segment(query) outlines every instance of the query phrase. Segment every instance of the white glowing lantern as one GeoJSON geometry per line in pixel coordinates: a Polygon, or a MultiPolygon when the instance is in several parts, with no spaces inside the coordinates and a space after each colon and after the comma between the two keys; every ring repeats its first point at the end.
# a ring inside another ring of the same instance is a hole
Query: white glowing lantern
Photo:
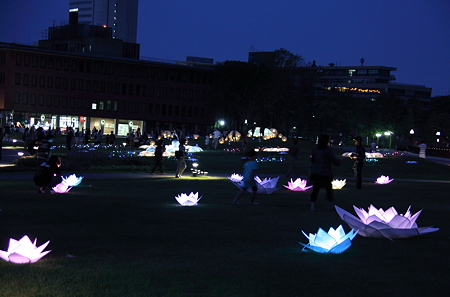
{"type": "Polygon", "coordinates": [[[32,263],[36,262],[51,251],[42,252],[46,248],[50,241],[48,241],[39,247],[36,247],[37,238],[33,244],[28,236],[24,235],[20,240],[10,239],[8,250],[4,251],[0,250],[0,257],[6,261],[12,262],[17,264],[32,263]]]}
{"type": "Polygon", "coordinates": [[[54,187],[51,189],[56,193],[66,193],[73,187],[70,187],[66,184],[63,182],[62,182],[58,184],[54,187]]]}
{"type": "Polygon", "coordinates": [[[292,191],[305,191],[313,187],[311,186],[307,186],[307,180],[302,180],[301,178],[297,178],[294,182],[291,178],[291,180],[292,181],[288,182],[288,186],[284,185],[282,185],[292,191]]]}
{"type": "Polygon", "coordinates": [[[243,177],[244,176],[234,173],[229,177],[227,178],[229,179],[233,182],[238,182],[242,181],[243,177]]]}
{"type": "Polygon", "coordinates": [[[186,193],[182,193],[174,198],[183,206],[193,206],[198,204],[198,202],[202,197],[199,198],[198,196],[198,192],[194,194],[192,191],[188,196],[186,193]]]}
{"type": "Polygon", "coordinates": [[[345,186],[346,182],[346,179],[340,180],[334,179],[332,182],[332,189],[341,189],[345,186]]]}
{"type": "Polygon", "coordinates": [[[389,176],[387,176],[381,175],[383,176],[378,177],[376,181],[375,182],[375,183],[380,184],[387,184],[393,181],[395,179],[389,179],[389,176]]]}
{"type": "Polygon", "coordinates": [[[71,187],[78,186],[81,182],[84,177],[80,176],[81,177],[78,177],[74,174],[67,176],[66,178],[62,177],[62,182],[68,186],[69,187],[71,187]]]}
{"type": "Polygon", "coordinates": [[[304,246],[303,251],[307,251],[307,249],[320,253],[334,253],[336,254],[341,253],[348,249],[351,245],[351,239],[352,241],[358,232],[353,229],[348,233],[346,234],[341,224],[337,229],[330,228],[328,232],[325,232],[323,229],[319,228],[317,234],[311,234],[307,235],[303,230],[302,232],[309,240],[308,244],[299,243],[304,246]]]}
{"type": "MultiPolygon", "coordinates": [[[[279,177],[273,178],[264,178],[264,180],[262,180],[257,176],[254,178],[257,183],[257,193],[260,194],[270,194],[274,192],[280,188],[276,188],[279,177]]],[[[229,178],[231,182],[232,181],[234,185],[240,189],[244,187],[243,177],[238,174],[233,173],[229,178]]],[[[247,191],[251,193],[253,192],[253,188],[247,188],[247,191]]]]}
{"type": "Polygon", "coordinates": [[[376,208],[371,204],[367,212],[361,208],[353,207],[359,218],[356,217],[348,212],[337,206],[335,206],[336,210],[341,218],[352,228],[359,229],[359,234],[365,237],[388,238],[388,239],[399,238],[407,238],[432,232],[438,231],[440,228],[424,227],[419,228],[416,223],[416,221],[422,210],[413,215],[411,213],[409,208],[405,214],[398,214],[394,206],[386,210],[376,208]]]}

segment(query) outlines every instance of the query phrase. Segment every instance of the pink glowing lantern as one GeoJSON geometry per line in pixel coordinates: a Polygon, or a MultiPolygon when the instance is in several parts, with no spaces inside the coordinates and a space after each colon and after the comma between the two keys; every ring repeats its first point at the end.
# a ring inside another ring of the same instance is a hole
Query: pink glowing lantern
{"type": "Polygon", "coordinates": [[[294,181],[291,179],[290,183],[288,180],[288,185],[282,185],[286,188],[287,188],[292,191],[305,191],[313,187],[311,186],[307,186],[307,179],[303,180],[300,178],[298,178],[294,181]]]}
{"type": "Polygon", "coordinates": [[[351,245],[351,242],[354,238],[358,232],[353,229],[348,233],[346,234],[341,224],[337,229],[330,228],[328,232],[325,232],[323,229],[319,228],[317,234],[311,234],[307,235],[304,231],[302,231],[305,236],[310,240],[308,244],[299,243],[304,246],[303,251],[311,250],[320,253],[334,253],[336,254],[341,253],[348,249],[351,245]]]}
{"type": "Polygon", "coordinates": [[[13,263],[20,264],[28,263],[32,263],[36,262],[51,251],[42,252],[46,248],[50,241],[48,241],[39,247],[36,247],[37,238],[33,244],[28,236],[24,235],[19,241],[11,238],[9,244],[8,250],[4,251],[0,250],[0,258],[13,263]]]}
{"type": "Polygon", "coordinates": [[[411,213],[409,208],[405,214],[398,214],[394,207],[389,208],[385,212],[382,208],[378,209],[371,204],[367,212],[364,209],[353,206],[358,218],[348,212],[337,206],[335,206],[336,210],[341,218],[352,228],[359,229],[359,234],[364,237],[389,238],[387,239],[402,238],[407,238],[432,232],[438,231],[440,228],[424,227],[419,228],[416,223],[416,221],[422,210],[413,215],[411,213]]]}
{"type": "Polygon", "coordinates": [[[383,176],[378,177],[376,181],[375,182],[375,183],[380,184],[387,184],[393,181],[395,179],[389,179],[389,176],[387,176],[381,175],[383,176]]]}
{"type": "Polygon", "coordinates": [[[199,198],[198,196],[198,192],[194,194],[192,191],[188,196],[186,193],[181,193],[180,195],[176,196],[175,197],[179,204],[183,206],[193,206],[198,204],[198,202],[202,197],[199,198]]]}
{"type": "Polygon", "coordinates": [[[73,187],[69,187],[66,183],[62,182],[56,185],[56,186],[52,188],[53,192],[58,193],[66,193],[73,187]]]}

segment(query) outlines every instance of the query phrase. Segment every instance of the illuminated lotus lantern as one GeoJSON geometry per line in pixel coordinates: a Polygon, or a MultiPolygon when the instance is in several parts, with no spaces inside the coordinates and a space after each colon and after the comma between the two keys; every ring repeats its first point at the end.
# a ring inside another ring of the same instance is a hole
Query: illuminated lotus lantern
{"type": "Polygon", "coordinates": [[[332,182],[332,189],[341,189],[345,186],[346,182],[346,179],[340,180],[334,179],[332,182]]]}
{"type": "Polygon", "coordinates": [[[287,141],[287,137],[285,136],[284,136],[281,138],[283,142],[286,142],[287,141]]]}
{"type": "Polygon", "coordinates": [[[358,232],[353,229],[348,233],[346,234],[341,224],[337,229],[330,228],[328,232],[325,232],[323,229],[319,228],[317,234],[311,234],[307,235],[303,230],[302,232],[309,240],[308,244],[299,243],[304,246],[303,251],[311,250],[320,253],[333,253],[338,254],[343,252],[351,246],[351,242],[354,238],[358,232]]]}
{"type": "Polygon", "coordinates": [[[238,182],[242,181],[243,177],[244,176],[234,173],[229,177],[227,178],[229,179],[233,182],[238,182]]]}
{"type": "Polygon", "coordinates": [[[227,136],[228,140],[234,142],[238,142],[240,139],[241,135],[238,131],[234,130],[232,130],[227,136]]]}
{"type": "Polygon", "coordinates": [[[73,187],[70,187],[66,184],[63,182],[62,182],[58,184],[54,187],[52,187],[52,190],[56,193],[66,193],[73,187]]]}
{"type": "MultiPolygon", "coordinates": [[[[279,177],[273,178],[264,178],[264,180],[262,180],[257,176],[254,178],[257,183],[257,193],[260,194],[270,194],[274,192],[280,188],[276,188],[279,177]]],[[[240,189],[244,188],[243,176],[234,173],[229,177],[228,177],[233,184],[240,189]]],[[[247,188],[247,192],[253,193],[251,188],[247,188]]]]}
{"type": "Polygon", "coordinates": [[[199,198],[198,196],[198,192],[194,194],[192,191],[188,196],[186,193],[181,193],[180,195],[176,196],[175,197],[175,198],[178,202],[180,204],[183,206],[193,206],[198,204],[198,202],[202,197],[199,198]]]}
{"type": "Polygon", "coordinates": [[[48,241],[42,245],[36,248],[37,239],[32,243],[28,236],[24,235],[20,240],[10,239],[8,250],[4,251],[0,250],[0,257],[6,261],[12,262],[17,264],[32,263],[36,262],[51,251],[42,252],[46,248],[50,241],[48,241]]]}
{"type": "Polygon", "coordinates": [[[74,174],[67,176],[66,178],[62,177],[62,182],[66,184],[67,186],[71,187],[78,186],[81,182],[84,177],[78,177],[74,174]]]}
{"type": "Polygon", "coordinates": [[[195,139],[196,141],[199,137],[199,134],[193,134],[194,141],[195,139]]]}
{"type": "Polygon", "coordinates": [[[294,181],[291,179],[290,183],[288,180],[288,185],[282,185],[286,188],[287,188],[292,191],[305,191],[313,187],[311,186],[307,186],[307,179],[303,180],[300,178],[298,178],[294,181]]]}
{"type": "Polygon", "coordinates": [[[389,176],[387,176],[381,175],[383,176],[378,177],[376,181],[375,182],[375,183],[380,184],[387,184],[393,181],[395,179],[389,179],[389,176]]]}
{"type": "Polygon", "coordinates": [[[413,215],[411,213],[409,208],[405,214],[398,214],[394,206],[386,210],[376,208],[371,204],[367,212],[361,208],[353,206],[355,211],[359,218],[336,206],[335,207],[339,215],[351,228],[358,229],[361,236],[367,237],[386,238],[390,239],[399,238],[407,238],[432,232],[438,231],[440,228],[424,227],[418,228],[416,221],[422,210],[413,215]]]}

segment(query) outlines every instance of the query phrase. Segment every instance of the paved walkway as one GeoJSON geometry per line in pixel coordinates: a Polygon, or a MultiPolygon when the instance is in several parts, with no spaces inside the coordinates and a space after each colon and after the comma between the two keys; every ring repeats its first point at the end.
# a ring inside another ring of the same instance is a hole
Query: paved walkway
{"type": "MultiPolygon", "coordinates": [[[[171,174],[161,175],[157,174],[151,175],[147,172],[114,172],[110,173],[86,173],[81,175],[88,179],[104,179],[108,178],[111,179],[156,178],[171,177],[171,174]]],[[[8,166],[12,164],[14,160],[18,158],[17,152],[23,151],[23,149],[10,147],[4,147],[2,151],[2,158],[0,161],[0,167],[4,166],[8,166]]],[[[32,180],[35,172],[23,173],[0,173],[0,180],[32,180]]],[[[430,183],[436,182],[437,183],[450,183],[450,181],[440,180],[423,180],[401,179],[395,179],[398,181],[425,182],[430,183]]],[[[450,166],[450,159],[434,157],[427,157],[428,160],[450,166]]],[[[219,173],[208,173],[209,176],[222,177],[226,177],[231,174],[219,173]]],[[[350,180],[354,178],[353,176],[349,177],[335,177],[338,179],[346,179],[350,180]]],[[[419,155],[405,152],[405,155],[413,156],[417,156],[419,155]]],[[[262,177],[274,177],[274,175],[267,174],[269,175],[259,175],[262,177]]],[[[374,178],[363,178],[363,180],[372,181],[374,178]]],[[[188,176],[188,172],[186,172],[184,176],[188,176]]],[[[306,176],[301,176],[301,178],[306,178],[306,176]]]]}

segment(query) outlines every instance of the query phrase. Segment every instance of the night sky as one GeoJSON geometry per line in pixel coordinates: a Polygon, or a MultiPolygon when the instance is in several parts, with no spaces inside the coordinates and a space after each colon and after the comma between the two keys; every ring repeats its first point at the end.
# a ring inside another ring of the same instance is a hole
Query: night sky
{"type": "MultiPolygon", "coordinates": [[[[388,66],[398,68],[393,74],[399,83],[426,85],[433,88],[433,96],[450,94],[450,0],[317,0],[313,1],[289,0],[268,1],[260,0],[163,0],[139,0],[138,41],[141,45],[141,56],[173,60],[184,60],[189,56],[213,58],[215,62],[234,60],[247,61],[248,51],[271,51],[282,48],[302,56],[307,63],[315,60],[317,65],[327,65],[332,62],[339,66],[359,66],[361,57],[365,57],[365,66],[388,66]]],[[[0,12],[0,41],[32,44],[43,37],[41,32],[56,23],[68,20],[69,0],[3,0],[0,12]]]]}

